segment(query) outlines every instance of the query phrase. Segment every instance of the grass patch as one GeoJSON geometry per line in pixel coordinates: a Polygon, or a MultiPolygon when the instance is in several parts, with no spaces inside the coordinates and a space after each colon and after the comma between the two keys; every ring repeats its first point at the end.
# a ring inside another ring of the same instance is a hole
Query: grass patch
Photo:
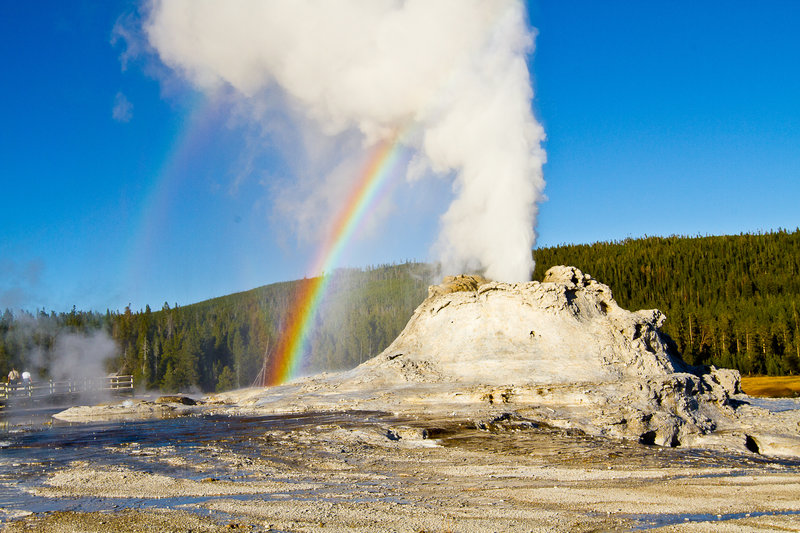
{"type": "Polygon", "coordinates": [[[751,376],[747,377],[743,376],[741,380],[742,391],[751,396],[760,397],[789,398],[800,397],[800,376],[751,376]]]}

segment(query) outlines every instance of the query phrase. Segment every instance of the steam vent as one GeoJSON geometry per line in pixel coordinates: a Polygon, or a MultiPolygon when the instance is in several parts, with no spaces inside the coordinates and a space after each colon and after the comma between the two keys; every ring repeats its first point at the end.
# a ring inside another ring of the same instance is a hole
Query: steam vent
{"type": "Polygon", "coordinates": [[[690,366],[670,353],[667,340],[659,330],[666,317],[658,310],[627,311],[614,302],[611,289],[574,267],[558,266],[547,271],[544,281],[513,284],[489,281],[476,276],[455,276],[432,288],[397,339],[379,355],[349,372],[313,377],[262,392],[251,400],[259,408],[279,412],[295,409],[372,409],[401,413],[421,413],[487,419],[510,416],[609,437],[631,439],[664,446],[696,446],[800,457],[800,421],[795,413],[772,413],[750,404],[739,388],[739,373],[734,370],[690,366]]]}

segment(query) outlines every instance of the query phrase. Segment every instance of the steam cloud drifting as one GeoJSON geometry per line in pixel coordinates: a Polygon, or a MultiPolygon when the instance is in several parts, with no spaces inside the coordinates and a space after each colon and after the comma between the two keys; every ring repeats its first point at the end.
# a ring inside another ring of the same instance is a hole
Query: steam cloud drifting
{"type": "Polygon", "coordinates": [[[103,377],[106,373],[104,366],[106,361],[110,359],[120,350],[114,341],[105,331],[99,330],[85,334],[62,333],[58,335],[49,366],[52,379],[57,381],[74,379],[103,377]]]}
{"type": "Polygon", "coordinates": [[[528,280],[533,266],[531,252],[535,239],[534,224],[545,181],[542,176],[544,131],[532,115],[530,104],[533,95],[525,56],[533,50],[533,31],[527,26],[524,4],[514,0],[349,0],[345,1],[189,0],[155,0],[144,25],[147,38],[165,64],[184,75],[201,90],[212,92],[231,87],[252,104],[279,88],[305,119],[331,137],[358,130],[367,146],[401,131],[402,142],[416,152],[408,170],[409,180],[431,174],[453,176],[454,199],[442,217],[440,235],[435,247],[445,273],[484,269],[487,277],[509,281],[528,280]]]}

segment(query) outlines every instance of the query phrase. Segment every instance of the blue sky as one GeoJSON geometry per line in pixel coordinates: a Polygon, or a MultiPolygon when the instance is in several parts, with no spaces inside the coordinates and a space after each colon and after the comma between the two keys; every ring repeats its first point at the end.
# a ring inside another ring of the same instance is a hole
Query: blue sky
{"type": "MultiPolygon", "coordinates": [[[[174,79],[167,80],[152,58],[125,54],[125,42],[112,43],[115,27],[137,13],[135,1],[5,2],[0,12],[0,176],[0,308],[117,310],[189,303],[303,275],[314,245],[298,239],[270,206],[287,168],[277,149],[256,153],[245,149],[249,132],[232,118],[230,107],[208,105],[199,94],[174,79]]],[[[536,96],[532,105],[547,134],[546,195],[537,227],[540,246],[654,235],[699,235],[765,231],[800,226],[800,49],[800,2],[657,2],[529,2],[530,17],[539,34],[531,64],[536,96]]],[[[395,208],[400,213],[413,203],[419,215],[412,220],[396,216],[377,231],[360,236],[343,259],[347,267],[425,259],[436,234],[436,218],[447,205],[427,196],[399,196],[395,208]]]]}

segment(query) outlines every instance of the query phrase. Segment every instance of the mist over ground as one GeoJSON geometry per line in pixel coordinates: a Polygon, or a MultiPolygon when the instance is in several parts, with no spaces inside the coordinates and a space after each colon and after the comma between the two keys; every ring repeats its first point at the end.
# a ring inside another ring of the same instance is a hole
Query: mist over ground
{"type": "Polygon", "coordinates": [[[13,368],[31,373],[34,382],[44,380],[65,381],[101,378],[110,373],[109,365],[119,354],[120,346],[101,321],[101,315],[74,311],[70,313],[48,314],[42,312],[35,314],[6,310],[0,319],[0,366],[4,376],[13,368]]]}

